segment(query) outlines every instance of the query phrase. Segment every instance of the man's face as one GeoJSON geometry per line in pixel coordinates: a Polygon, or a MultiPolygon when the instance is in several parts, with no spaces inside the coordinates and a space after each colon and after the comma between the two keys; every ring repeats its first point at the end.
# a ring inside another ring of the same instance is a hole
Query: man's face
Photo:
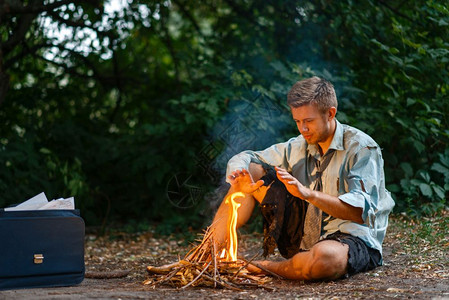
{"type": "Polygon", "coordinates": [[[327,141],[332,138],[333,133],[331,125],[334,120],[331,116],[332,112],[324,114],[318,109],[316,105],[308,104],[309,105],[304,105],[297,108],[291,108],[292,115],[293,119],[296,123],[299,131],[306,140],[308,144],[314,144],[323,143],[327,141]]]}

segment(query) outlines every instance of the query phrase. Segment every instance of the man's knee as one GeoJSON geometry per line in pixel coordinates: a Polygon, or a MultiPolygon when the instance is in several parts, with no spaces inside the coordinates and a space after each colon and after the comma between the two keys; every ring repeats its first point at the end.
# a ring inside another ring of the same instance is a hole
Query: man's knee
{"type": "Polygon", "coordinates": [[[313,262],[310,266],[309,274],[312,279],[336,279],[342,276],[347,273],[348,255],[349,248],[347,244],[343,244],[337,241],[324,241],[318,243],[311,249],[312,259],[313,262]]]}
{"type": "Polygon", "coordinates": [[[254,181],[257,181],[261,179],[266,173],[265,169],[262,166],[262,165],[254,163],[250,163],[248,170],[252,177],[254,181]]]}

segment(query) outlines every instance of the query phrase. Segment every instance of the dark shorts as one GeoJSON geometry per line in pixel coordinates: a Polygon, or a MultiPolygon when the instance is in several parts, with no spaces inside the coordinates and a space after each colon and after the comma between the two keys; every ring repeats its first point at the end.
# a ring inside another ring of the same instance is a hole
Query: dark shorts
{"type": "Polygon", "coordinates": [[[381,265],[381,255],[379,251],[375,249],[368,247],[360,238],[352,236],[352,235],[340,232],[332,233],[321,241],[328,240],[333,240],[338,241],[349,246],[348,261],[348,273],[343,277],[348,277],[354,275],[354,274],[371,270],[381,265]]]}

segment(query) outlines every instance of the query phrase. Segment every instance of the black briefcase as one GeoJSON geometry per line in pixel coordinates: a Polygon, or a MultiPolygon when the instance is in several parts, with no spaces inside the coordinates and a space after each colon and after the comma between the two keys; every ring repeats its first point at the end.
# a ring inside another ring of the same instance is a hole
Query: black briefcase
{"type": "Polygon", "coordinates": [[[79,284],[83,281],[85,272],[84,255],[84,246],[85,224],[79,213],[79,210],[45,210],[23,211],[8,211],[0,210],[0,290],[9,289],[64,286],[79,284]]]}

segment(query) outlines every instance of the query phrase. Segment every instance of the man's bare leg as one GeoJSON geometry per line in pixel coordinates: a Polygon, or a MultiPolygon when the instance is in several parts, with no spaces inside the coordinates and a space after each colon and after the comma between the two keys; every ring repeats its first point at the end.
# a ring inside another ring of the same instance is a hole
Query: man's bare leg
{"type": "MultiPolygon", "coordinates": [[[[314,245],[310,251],[302,252],[298,253],[290,259],[282,261],[258,261],[253,263],[261,266],[266,269],[285,278],[299,280],[332,280],[337,279],[347,273],[348,256],[349,246],[333,240],[325,240],[314,245]]],[[[257,273],[264,273],[262,270],[252,265],[248,266],[249,271],[257,273]]]]}
{"type": "MultiPolygon", "coordinates": [[[[215,216],[211,226],[215,243],[222,245],[226,240],[229,229],[227,224],[229,215],[230,208],[230,204],[225,203],[225,199],[230,195],[236,192],[241,192],[237,187],[231,185],[231,186],[227,194],[223,200],[215,216]]],[[[245,194],[245,197],[238,197],[234,200],[242,205],[238,209],[237,229],[238,228],[245,224],[250,218],[255,206],[256,201],[254,197],[250,194],[245,194]]],[[[257,181],[265,175],[265,171],[262,166],[254,163],[251,163],[248,170],[253,180],[257,181]]]]}

